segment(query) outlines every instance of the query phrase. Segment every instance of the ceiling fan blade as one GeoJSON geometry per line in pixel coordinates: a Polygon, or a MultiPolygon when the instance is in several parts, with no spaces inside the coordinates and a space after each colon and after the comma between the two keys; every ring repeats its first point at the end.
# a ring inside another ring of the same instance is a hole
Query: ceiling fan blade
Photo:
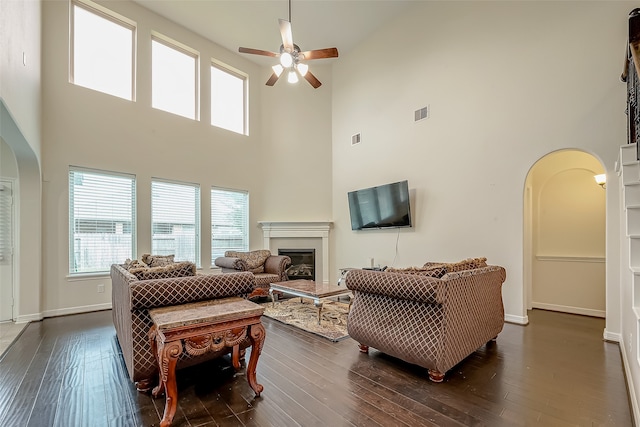
{"type": "Polygon", "coordinates": [[[320,49],[302,52],[299,54],[306,60],[330,58],[338,57],[338,51],[336,47],[330,48],[320,49]]]}
{"type": "Polygon", "coordinates": [[[321,86],[323,84],[309,71],[308,70],[304,76],[304,78],[316,89],[321,86]]]}
{"type": "Polygon", "coordinates": [[[274,71],[266,83],[267,86],[273,86],[277,81],[279,77],[274,71]]]}
{"type": "Polygon", "coordinates": [[[291,23],[288,21],[283,19],[279,19],[279,23],[283,44],[285,51],[293,52],[294,46],[292,36],[291,23]]]}
{"type": "Polygon", "coordinates": [[[273,57],[278,57],[279,53],[272,52],[258,49],[239,47],[239,49],[238,49],[240,53],[245,53],[259,55],[273,57]]]}

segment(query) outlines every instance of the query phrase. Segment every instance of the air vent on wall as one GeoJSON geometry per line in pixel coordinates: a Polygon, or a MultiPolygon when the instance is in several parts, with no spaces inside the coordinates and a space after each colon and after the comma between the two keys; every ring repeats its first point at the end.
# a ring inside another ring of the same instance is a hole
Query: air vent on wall
{"type": "Polygon", "coordinates": [[[361,141],[361,134],[359,133],[352,135],[351,140],[351,146],[359,144],[361,141]]]}
{"type": "Polygon", "coordinates": [[[422,108],[415,111],[414,116],[414,120],[415,122],[426,119],[429,117],[429,106],[426,106],[422,108]]]}

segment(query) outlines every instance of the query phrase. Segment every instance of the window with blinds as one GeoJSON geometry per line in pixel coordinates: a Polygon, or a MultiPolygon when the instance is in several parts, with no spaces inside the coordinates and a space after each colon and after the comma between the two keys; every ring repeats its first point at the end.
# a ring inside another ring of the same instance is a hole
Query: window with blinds
{"type": "Polygon", "coordinates": [[[158,180],[152,180],[152,253],[158,255],[175,255],[175,261],[190,261],[200,268],[200,189],[198,185],[178,183],[158,180]]]}
{"type": "Polygon", "coordinates": [[[248,251],[249,243],[248,221],[249,215],[249,197],[248,192],[216,188],[212,188],[211,193],[211,216],[212,220],[211,224],[212,246],[212,265],[216,257],[224,256],[224,252],[228,250],[244,251],[248,251]]]}
{"type": "Polygon", "coordinates": [[[71,168],[69,174],[69,274],[108,272],[112,263],[122,263],[128,258],[134,258],[135,248],[135,176],[71,168]]]}

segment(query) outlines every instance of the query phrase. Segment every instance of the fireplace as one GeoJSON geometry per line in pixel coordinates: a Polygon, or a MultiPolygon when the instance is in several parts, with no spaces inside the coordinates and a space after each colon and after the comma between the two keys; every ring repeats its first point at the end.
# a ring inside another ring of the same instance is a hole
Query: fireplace
{"type": "Polygon", "coordinates": [[[285,255],[290,257],[292,261],[291,266],[286,270],[289,280],[304,279],[311,280],[315,280],[315,249],[278,249],[278,255],[285,255]]]}

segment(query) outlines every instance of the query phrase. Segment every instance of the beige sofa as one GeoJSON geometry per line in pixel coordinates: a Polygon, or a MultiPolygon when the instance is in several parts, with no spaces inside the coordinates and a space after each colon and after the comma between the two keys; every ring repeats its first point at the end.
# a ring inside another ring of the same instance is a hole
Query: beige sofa
{"type": "Polygon", "coordinates": [[[370,347],[410,363],[426,368],[432,381],[439,382],[443,381],[445,373],[484,344],[498,336],[504,326],[504,312],[501,289],[506,277],[505,268],[498,266],[481,266],[484,262],[471,264],[469,270],[460,263],[447,265],[443,263],[427,263],[425,267],[383,272],[362,270],[348,271],[345,286],[353,291],[354,297],[347,325],[349,335],[360,344],[361,351],[366,353],[370,347]]]}
{"type": "MultiPolygon", "coordinates": [[[[175,264],[191,264],[178,273],[163,274],[167,276],[174,274],[191,274],[187,276],[162,278],[162,269],[169,270],[170,266],[153,269],[144,269],[135,273],[147,280],[141,280],[122,265],[111,265],[112,295],[112,314],[118,340],[130,379],[135,382],[139,390],[147,390],[156,380],[156,362],[149,343],[148,332],[152,324],[148,311],[151,308],[233,296],[244,296],[252,292],[255,286],[255,277],[250,273],[207,275],[195,275],[195,265],[188,263],[175,264]]],[[[219,353],[211,352],[195,359],[183,353],[178,362],[178,368],[187,366],[220,356],[230,349],[226,349],[219,353]]],[[[251,345],[247,339],[240,347],[243,349],[251,345]]]]}

